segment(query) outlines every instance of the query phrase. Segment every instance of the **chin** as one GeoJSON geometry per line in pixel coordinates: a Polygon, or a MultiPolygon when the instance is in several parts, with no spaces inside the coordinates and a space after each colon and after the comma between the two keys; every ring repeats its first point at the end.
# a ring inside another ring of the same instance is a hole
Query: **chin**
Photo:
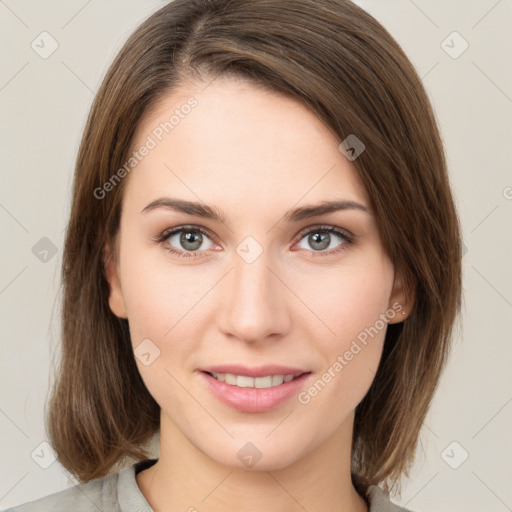
{"type": "Polygon", "coordinates": [[[262,438],[261,442],[254,438],[253,441],[242,442],[238,441],[234,441],[234,447],[225,446],[217,452],[211,452],[205,451],[204,453],[216,462],[225,466],[236,470],[255,471],[275,471],[283,469],[294,463],[300,455],[298,446],[284,446],[281,442],[277,447],[262,438]]]}

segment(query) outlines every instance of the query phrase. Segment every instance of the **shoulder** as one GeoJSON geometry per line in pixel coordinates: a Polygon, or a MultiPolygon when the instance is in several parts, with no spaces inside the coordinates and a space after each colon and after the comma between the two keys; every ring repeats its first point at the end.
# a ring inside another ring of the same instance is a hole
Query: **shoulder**
{"type": "Polygon", "coordinates": [[[19,505],[9,509],[5,512],[41,512],[50,511],[61,512],[72,510],[79,512],[93,510],[101,510],[107,512],[120,510],[117,504],[116,494],[118,473],[77,485],[43,497],[36,500],[19,505]]]}
{"type": "Polygon", "coordinates": [[[377,486],[373,485],[368,488],[367,497],[370,504],[369,512],[414,512],[402,506],[397,505],[392,502],[387,494],[380,488],[377,486]]]}
{"type": "Polygon", "coordinates": [[[5,512],[68,512],[72,510],[76,512],[96,512],[100,510],[104,512],[119,512],[127,510],[132,510],[152,512],[152,511],[137,485],[136,480],[136,472],[153,464],[156,460],[152,459],[139,462],[127,467],[116,473],[80,484],[6,510],[5,512]]]}

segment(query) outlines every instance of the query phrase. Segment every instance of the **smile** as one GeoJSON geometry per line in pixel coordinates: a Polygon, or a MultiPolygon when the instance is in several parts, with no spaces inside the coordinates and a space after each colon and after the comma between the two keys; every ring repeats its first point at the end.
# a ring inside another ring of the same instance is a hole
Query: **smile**
{"type": "Polygon", "coordinates": [[[289,401],[300,392],[313,377],[312,372],[303,372],[297,371],[295,376],[290,373],[255,377],[202,370],[200,374],[207,389],[221,402],[229,407],[245,413],[260,413],[272,410],[289,401]]]}
{"type": "Polygon", "coordinates": [[[237,375],[228,373],[221,373],[207,372],[213,377],[219,381],[234,386],[245,388],[268,388],[277,386],[291,381],[295,378],[294,375],[272,375],[260,377],[253,377],[241,375],[237,375]]]}

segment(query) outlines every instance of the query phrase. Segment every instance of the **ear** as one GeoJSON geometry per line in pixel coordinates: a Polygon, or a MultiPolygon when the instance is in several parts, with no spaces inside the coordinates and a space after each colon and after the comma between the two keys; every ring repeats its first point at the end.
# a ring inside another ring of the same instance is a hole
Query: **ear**
{"type": "Polygon", "coordinates": [[[411,285],[407,286],[404,278],[401,272],[395,272],[393,288],[390,296],[388,308],[396,313],[393,316],[389,315],[389,322],[390,324],[403,322],[410,314],[415,301],[415,286],[411,285]]]}
{"type": "Polygon", "coordinates": [[[103,261],[106,277],[110,287],[109,300],[109,306],[112,312],[119,318],[127,318],[126,307],[119,277],[117,257],[109,242],[104,246],[103,254],[103,261]]]}

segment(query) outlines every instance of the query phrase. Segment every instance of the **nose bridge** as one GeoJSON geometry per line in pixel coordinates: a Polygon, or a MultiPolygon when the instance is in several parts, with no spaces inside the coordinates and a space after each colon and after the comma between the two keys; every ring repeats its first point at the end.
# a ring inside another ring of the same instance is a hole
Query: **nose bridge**
{"type": "Polygon", "coordinates": [[[270,269],[272,265],[269,254],[263,250],[257,251],[255,245],[251,246],[249,240],[249,245],[240,244],[234,257],[234,263],[229,288],[229,299],[226,304],[224,331],[245,341],[257,341],[273,334],[283,333],[288,327],[288,317],[286,309],[286,298],[284,294],[283,286],[270,269]]]}

